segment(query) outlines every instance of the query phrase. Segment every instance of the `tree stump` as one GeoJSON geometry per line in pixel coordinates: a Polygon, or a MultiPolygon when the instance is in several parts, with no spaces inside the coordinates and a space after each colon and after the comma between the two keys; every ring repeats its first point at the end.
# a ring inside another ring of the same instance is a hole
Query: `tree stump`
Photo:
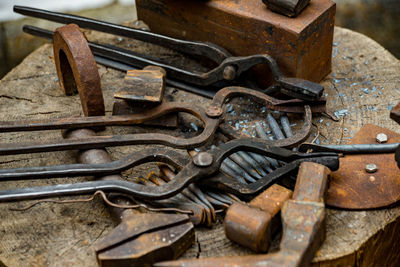
{"type": "MultiPolygon", "coordinates": [[[[314,117],[314,123],[318,125],[321,135],[320,142],[337,144],[346,142],[367,122],[400,132],[400,127],[389,118],[389,111],[400,99],[400,62],[374,41],[360,34],[341,28],[335,28],[332,72],[322,83],[325,87],[328,100],[328,108],[331,112],[340,111],[341,119],[338,123],[324,117],[314,117]]],[[[22,207],[33,202],[0,203],[0,266],[98,266],[92,244],[106,235],[117,225],[100,199],[86,203],[64,204],[43,203],[25,211],[10,211],[10,207],[22,207]]],[[[362,211],[327,210],[327,238],[313,260],[315,266],[370,266],[380,264],[384,266],[394,265],[400,261],[400,247],[395,245],[400,236],[400,207],[393,207],[378,210],[362,211]]],[[[35,51],[0,81],[0,121],[38,119],[73,116],[82,116],[79,96],[65,96],[59,86],[54,64],[51,45],[47,44],[35,51]]],[[[223,232],[222,215],[212,228],[200,227],[196,229],[196,243],[182,257],[204,257],[226,255],[245,255],[251,252],[227,240],[223,232]]],[[[0,157],[0,167],[5,168],[72,163],[76,162],[76,152],[66,151],[0,157]]],[[[123,84],[124,73],[99,66],[107,113],[111,114],[113,93],[123,84]]],[[[2,133],[2,143],[12,143],[22,141],[38,141],[61,137],[60,130],[47,132],[2,133]]],[[[88,178],[79,177],[33,181],[1,182],[1,189],[60,183],[83,181],[88,178]]],[[[103,34],[87,32],[88,39],[133,46],[154,51],[154,47],[103,34]]],[[[168,88],[167,97],[180,101],[193,101],[206,104],[205,100],[200,97],[168,88]]],[[[119,147],[108,149],[114,158],[119,158],[141,148],[135,147],[119,147]]],[[[148,171],[151,166],[144,165],[135,170],[124,173],[125,177],[148,171]]],[[[114,134],[134,131],[129,129],[115,127],[105,132],[114,134]]]]}

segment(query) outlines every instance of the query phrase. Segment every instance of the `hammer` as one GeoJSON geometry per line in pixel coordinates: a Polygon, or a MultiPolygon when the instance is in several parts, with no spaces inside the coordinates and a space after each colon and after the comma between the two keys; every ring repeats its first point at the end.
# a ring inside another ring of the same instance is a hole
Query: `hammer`
{"type": "MultiPolygon", "coordinates": [[[[150,266],[155,262],[162,260],[175,259],[181,255],[194,241],[194,228],[187,215],[179,214],[158,214],[140,213],[131,209],[112,208],[112,213],[120,220],[120,224],[106,237],[95,245],[98,261],[101,266],[150,266]]],[[[66,94],[72,94],[78,90],[85,116],[100,116],[105,114],[104,103],[99,75],[96,64],[85,37],[76,24],[70,24],[56,29],[53,38],[54,57],[60,84],[66,94]]],[[[78,152],[78,162],[87,164],[102,163],[113,161],[105,149],[91,149],[78,152]]],[[[64,133],[64,138],[88,138],[96,136],[95,130],[90,129],[79,129],[64,133]]],[[[119,195],[109,195],[110,199],[116,204],[133,205],[132,200],[125,196],[119,195]]],[[[122,175],[109,175],[97,178],[104,180],[112,179],[121,180],[122,175]]]]}

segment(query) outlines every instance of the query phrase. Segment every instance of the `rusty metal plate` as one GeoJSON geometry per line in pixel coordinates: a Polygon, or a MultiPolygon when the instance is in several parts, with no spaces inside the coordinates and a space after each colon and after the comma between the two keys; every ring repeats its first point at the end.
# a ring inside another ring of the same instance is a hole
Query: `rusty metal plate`
{"type": "MultiPolygon", "coordinates": [[[[385,207],[394,203],[400,199],[400,169],[398,168],[394,159],[394,153],[388,154],[348,155],[340,159],[340,169],[332,173],[327,198],[327,204],[334,207],[349,209],[369,209],[385,207]],[[366,173],[365,168],[367,163],[373,163],[377,165],[378,171],[374,173],[366,173]]],[[[400,135],[392,131],[373,125],[367,124],[361,129],[349,143],[350,144],[376,143],[376,135],[379,133],[385,133],[388,137],[388,143],[400,142],[400,135]]]]}
{"type": "MultiPolygon", "coordinates": [[[[332,0],[313,0],[301,14],[295,18],[289,18],[273,12],[266,7],[261,0],[221,0],[199,1],[173,0],[136,0],[138,19],[145,21],[152,31],[181,39],[201,41],[214,43],[226,49],[235,56],[245,56],[266,53],[275,58],[283,73],[288,76],[301,78],[318,82],[322,80],[331,70],[331,58],[334,22],[336,6],[332,0]]],[[[269,83],[272,77],[267,67],[259,66],[258,75],[264,84],[269,83]]]]}

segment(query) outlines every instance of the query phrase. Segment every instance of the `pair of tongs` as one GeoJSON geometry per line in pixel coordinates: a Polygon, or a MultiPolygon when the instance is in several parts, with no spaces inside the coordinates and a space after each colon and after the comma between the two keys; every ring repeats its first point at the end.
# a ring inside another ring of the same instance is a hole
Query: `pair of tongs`
{"type": "MultiPolygon", "coordinates": [[[[161,67],[165,69],[169,78],[191,85],[204,86],[214,85],[223,82],[231,82],[237,79],[240,75],[258,64],[267,64],[272,72],[275,83],[274,88],[278,88],[281,92],[292,97],[308,101],[313,101],[319,99],[322,95],[324,88],[319,84],[302,79],[285,77],[281,72],[275,60],[268,55],[264,54],[240,57],[233,57],[224,49],[214,44],[181,40],[146,31],[131,28],[124,26],[78,16],[54,12],[22,6],[14,6],[14,11],[21,14],[45,19],[56,22],[68,24],[74,23],[83,28],[114,34],[156,44],[165,47],[193,56],[200,56],[208,59],[217,64],[218,66],[206,72],[196,72],[183,69],[152,59],[148,56],[144,56],[129,50],[109,45],[102,45],[95,43],[88,43],[94,55],[99,56],[101,61],[107,65],[121,69],[125,71],[127,67],[132,66],[141,68],[152,65],[161,67]]],[[[29,26],[24,26],[24,31],[31,34],[51,39],[53,32],[35,27],[29,26]]],[[[191,88],[184,85],[182,89],[191,90],[191,88]]],[[[202,94],[210,98],[210,92],[206,93],[202,94]]],[[[198,93],[204,90],[193,90],[198,93]]]]}
{"type": "Polygon", "coordinates": [[[124,193],[136,198],[152,200],[163,199],[176,195],[193,182],[201,182],[244,196],[258,193],[298,168],[301,162],[308,161],[320,163],[328,167],[332,170],[337,170],[339,166],[338,154],[330,152],[308,153],[295,152],[284,148],[270,146],[268,141],[246,138],[230,141],[224,144],[220,144],[217,148],[199,153],[192,158],[169,149],[159,148],[146,149],[128,156],[122,159],[111,162],[98,164],[76,164],[22,168],[16,169],[0,169],[0,181],[30,179],[100,175],[112,175],[142,164],[150,162],[163,162],[173,167],[179,171],[173,180],[165,184],[155,187],[151,187],[127,181],[113,180],[103,180],[69,184],[62,184],[38,187],[15,189],[0,191],[0,202],[68,195],[87,194],[101,190],[105,192],[115,192],[124,193]],[[249,184],[242,184],[218,173],[222,161],[237,151],[249,151],[280,160],[285,164],[256,182],[249,184]]]}

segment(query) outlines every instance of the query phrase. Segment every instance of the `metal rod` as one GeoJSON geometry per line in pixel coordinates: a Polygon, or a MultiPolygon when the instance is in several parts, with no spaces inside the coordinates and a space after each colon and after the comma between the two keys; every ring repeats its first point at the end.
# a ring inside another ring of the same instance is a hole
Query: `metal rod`
{"type": "Polygon", "coordinates": [[[293,132],[291,128],[289,120],[287,114],[283,114],[282,116],[281,114],[280,120],[282,128],[287,138],[293,136],[293,132]]]}
{"type": "Polygon", "coordinates": [[[322,145],[308,144],[306,143],[299,146],[299,151],[306,151],[310,149],[317,152],[333,152],[347,154],[367,154],[388,153],[394,153],[400,144],[400,143],[382,144],[365,144],[343,145],[322,145]]]}
{"type": "Polygon", "coordinates": [[[278,123],[273,116],[269,113],[268,115],[267,113],[267,121],[272,132],[277,140],[281,140],[286,138],[285,137],[278,123]]]}

